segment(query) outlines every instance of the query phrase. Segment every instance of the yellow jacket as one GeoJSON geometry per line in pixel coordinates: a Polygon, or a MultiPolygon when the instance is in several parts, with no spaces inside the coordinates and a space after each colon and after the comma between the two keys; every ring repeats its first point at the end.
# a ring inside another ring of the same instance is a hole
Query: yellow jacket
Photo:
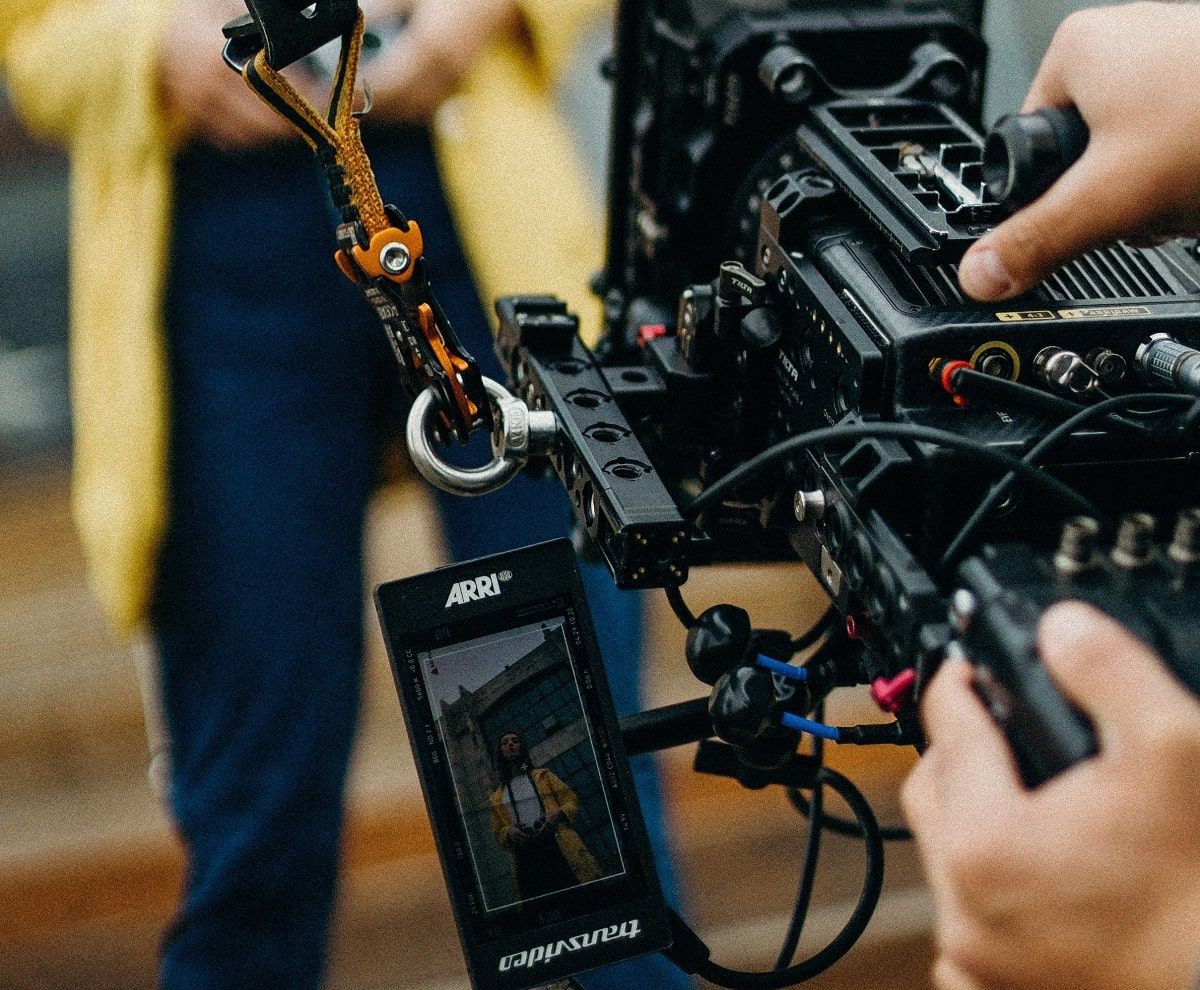
{"type": "MultiPolygon", "coordinates": [[[[579,803],[575,792],[551,771],[543,768],[536,768],[530,771],[530,776],[536,788],[544,810],[548,814],[560,809],[566,815],[566,822],[557,827],[554,834],[559,848],[579,883],[586,883],[600,878],[602,874],[599,865],[573,826],[579,816],[579,803]]],[[[491,828],[498,842],[507,849],[512,850],[512,819],[504,799],[504,788],[500,787],[489,798],[491,828]]]]}
{"type": "MultiPolygon", "coordinates": [[[[94,587],[116,628],[132,630],[146,614],[167,507],[168,401],[162,306],[170,225],[172,134],[157,101],[156,69],[159,40],[172,5],[165,0],[0,0],[0,54],[13,102],[33,132],[64,144],[71,154],[70,254],[71,370],[74,425],[73,507],[94,587]]],[[[598,0],[520,0],[533,50],[515,39],[499,39],[484,53],[434,129],[448,196],[459,215],[461,236],[485,300],[501,293],[553,291],[584,312],[587,279],[600,260],[600,219],[589,206],[586,177],[549,96],[581,26],[598,12],[598,0]]],[[[207,39],[217,57],[222,38],[207,39]]]]}

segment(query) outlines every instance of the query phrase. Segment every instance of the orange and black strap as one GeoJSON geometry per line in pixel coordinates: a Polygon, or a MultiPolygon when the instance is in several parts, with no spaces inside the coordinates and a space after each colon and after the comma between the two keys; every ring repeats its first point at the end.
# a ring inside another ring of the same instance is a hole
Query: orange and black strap
{"type": "Polygon", "coordinates": [[[269,66],[265,48],[246,63],[242,73],[247,84],[294,128],[325,164],[334,200],[346,222],[361,221],[369,237],[391,226],[369,160],[362,143],[359,121],[353,109],[358,67],[366,21],[360,10],[352,31],[344,37],[326,114],[322,116],[281,73],[269,66]]]}
{"type": "Polygon", "coordinates": [[[475,429],[492,429],[491,410],[476,363],[461,346],[432,296],[423,259],[423,238],[418,224],[384,203],[362,141],[359,120],[354,108],[355,89],[365,27],[364,16],[360,10],[352,29],[343,36],[340,56],[324,116],[281,74],[269,65],[265,48],[243,65],[242,74],[249,87],[295,129],[322,162],[334,203],[342,219],[335,262],[346,277],[360,286],[379,316],[392,341],[411,389],[432,388],[438,397],[442,426],[463,443],[475,429]],[[387,264],[388,257],[403,259],[399,264],[387,264]]]}

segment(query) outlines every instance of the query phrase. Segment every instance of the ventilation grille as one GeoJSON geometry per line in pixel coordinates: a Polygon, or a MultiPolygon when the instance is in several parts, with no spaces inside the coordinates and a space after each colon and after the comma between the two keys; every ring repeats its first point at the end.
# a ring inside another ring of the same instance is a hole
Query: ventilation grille
{"type": "MultiPolygon", "coordinates": [[[[1035,290],[1034,297],[1049,303],[1093,301],[1118,301],[1186,296],[1200,289],[1196,284],[1183,284],[1177,267],[1166,262],[1158,248],[1139,249],[1120,244],[1092,252],[1058,270],[1035,290]]],[[[928,306],[952,306],[968,303],[958,286],[957,265],[923,266],[911,265],[889,248],[884,250],[881,260],[901,294],[912,303],[928,306]]]]}

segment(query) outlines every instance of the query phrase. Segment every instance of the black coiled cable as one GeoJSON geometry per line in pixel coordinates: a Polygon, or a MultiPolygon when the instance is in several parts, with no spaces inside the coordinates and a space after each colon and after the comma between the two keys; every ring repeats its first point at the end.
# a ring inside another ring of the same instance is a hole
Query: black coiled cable
{"type": "Polygon", "coordinates": [[[862,830],[865,845],[866,867],[863,887],[854,910],[844,926],[829,944],[805,960],[782,969],[760,972],[751,972],[732,970],[711,961],[706,955],[678,960],[680,965],[714,984],[734,990],[776,990],[809,980],[828,969],[844,956],[864,932],[877,906],[884,878],[884,846],[877,821],[864,796],[846,776],[824,766],[819,772],[819,782],[834,789],[849,806],[862,830]]]}

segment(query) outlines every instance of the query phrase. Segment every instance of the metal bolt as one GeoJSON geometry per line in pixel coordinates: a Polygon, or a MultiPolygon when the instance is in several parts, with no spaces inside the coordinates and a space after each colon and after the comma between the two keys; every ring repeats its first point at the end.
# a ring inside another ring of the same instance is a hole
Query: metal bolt
{"type": "Polygon", "coordinates": [[[1111,555],[1113,563],[1122,568],[1130,569],[1142,566],[1150,560],[1156,521],[1148,513],[1131,513],[1122,517],[1117,533],[1116,542],[1111,555]]]}
{"type": "Polygon", "coordinates": [[[1059,574],[1064,576],[1076,574],[1094,565],[1097,561],[1097,541],[1101,526],[1096,519],[1085,516],[1076,516],[1066,521],[1063,526],[1058,549],[1053,559],[1054,567],[1059,574]]]}
{"type": "Polygon", "coordinates": [[[956,590],[951,599],[948,613],[950,624],[959,635],[966,633],[976,612],[978,603],[974,595],[968,590],[964,588],[956,590]]]}
{"type": "Polygon", "coordinates": [[[1200,506],[1183,510],[1179,517],[1174,532],[1172,541],[1168,549],[1168,556],[1178,564],[1189,565],[1200,561],[1200,506]]]}
{"type": "Polygon", "coordinates": [[[824,492],[821,488],[808,491],[797,491],[794,497],[794,514],[797,522],[805,522],[806,520],[819,521],[823,518],[826,508],[826,497],[824,492]]]}
{"type": "Polygon", "coordinates": [[[1034,358],[1034,369],[1047,384],[1077,395],[1089,393],[1100,385],[1099,375],[1077,354],[1057,347],[1050,346],[1042,349],[1034,358]]]}
{"type": "Polygon", "coordinates": [[[388,274],[398,275],[407,270],[411,261],[410,253],[407,247],[399,242],[390,242],[381,249],[379,256],[380,265],[388,274]]]}

